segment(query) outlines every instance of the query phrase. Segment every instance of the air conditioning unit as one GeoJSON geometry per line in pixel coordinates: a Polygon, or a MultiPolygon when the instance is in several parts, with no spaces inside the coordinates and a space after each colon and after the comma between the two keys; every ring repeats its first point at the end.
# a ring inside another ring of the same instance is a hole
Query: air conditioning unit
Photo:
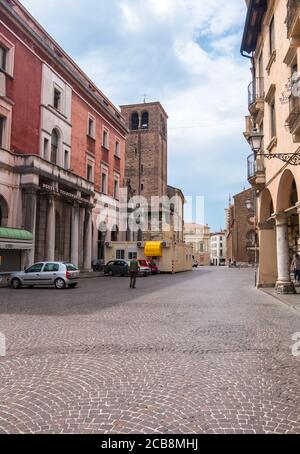
{"type": "Polygon", "coordinates": [[[137,247],[142,249],[143,248],[145,247],[145,242],[138,242],[137,245],[137,247]]]}
{"type": "Polygon", "coordinates": [[[169,248],[171,247],[171,243],[166,241],[164,241],[163,243],[162,241],[162,246],[164,249],[169,248]]]}
{"type": "Polygon", "coordinates": [[[112,248],[113,246],[112,242],[106,242],[105,245],[107,248],[112,248]]]}

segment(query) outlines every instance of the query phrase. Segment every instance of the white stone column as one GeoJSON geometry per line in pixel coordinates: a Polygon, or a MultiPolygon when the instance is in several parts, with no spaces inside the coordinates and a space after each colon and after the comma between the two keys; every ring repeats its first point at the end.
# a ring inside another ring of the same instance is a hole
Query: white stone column
{"type": "Polygon", "coordinates": [[[86,208],[85,213],[85,221],[84,242],[84,260],[83,265],[84,271],[89,272],[93,271],[91,267],[92,263],[92,211],[90,208],[86,208]]]}
{"type": "Polygon", "coordinates": [[[55,203],[55,198],[50,196],[48,200],[47,216],[46,239],[45,256],[45,260],[50,261],[54,261],[55,259],[55,224],[56,220],[55,203]]]}
{"type": "Polygon", "coordinates": [[[71,261],[74,265],[79,266],[79,207],[77,203],[74,203],[73,207],[72,208],[72,215],[71,236],[71,261]]]}
{"type": "Polygon", "coordinates": [[[277,257],[278,273],[278,277],[276,285],[276,292],[284,294],[295,294],[295,288],[291,280],[290,260],[289,255],[288,230],[288,219],[286,215],[282,213],[276,214],[276,226],[277,248],[277,257]]]}

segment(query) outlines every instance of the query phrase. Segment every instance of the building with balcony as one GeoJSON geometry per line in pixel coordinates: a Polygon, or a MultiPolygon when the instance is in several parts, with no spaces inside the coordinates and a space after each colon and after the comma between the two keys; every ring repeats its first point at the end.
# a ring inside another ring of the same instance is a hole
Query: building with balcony
{"type": "Polygon", "coordinates": [[[17,0],[1,0],[0,5],[0,258],[0,273],[22,268],[36,261],[49,260],[71,261],[82,269],[91,270],[92,261],[103,257],[104,241],[110,241],[112,233],[104,227],[99,229],[98,218],[104,207],[118,207],[119,187],[123,184],[125,167],[125,141],[127,128],[120,112],[105,96],[17,0]]]}
{"type": "Polygon", "coordinates": [[[211,253],[210,249],[211,243],[211,236],[210,229],[208,225],[203,225],[192,223],[186,223],[184,231],[185,242],[193,247],[193,254],[194,258],[200,266],[210,266],[211,253]]]}
{"type": "Polygon", "coordinates": [[[252,145],[253,155],[248,158],[248,179],[255,191],[256,221],[259,249],[258,286],[275,286],[278,292],[291,293],[295,291],[290,272],[291,262],[295,253],[300,252],[299,225],[300,206],[299,202],[300,180],[299,152],[300,148],[299,68],[300,56],[300,1],[290,0],[248,0],[247,5],[247,15],[241,49],[243,55],[249,58],[253,78],[252,89],[254,95],[249,97],[249,113],[251,118],[247,120],[245,136],[252,145]],[[254,146],[254,141],[261,137],[260,146],[254,146]],[[263,91],[260,83],[263,79],[263,91]],[[258,97],[259,101],[253,101],[258,97]]]}

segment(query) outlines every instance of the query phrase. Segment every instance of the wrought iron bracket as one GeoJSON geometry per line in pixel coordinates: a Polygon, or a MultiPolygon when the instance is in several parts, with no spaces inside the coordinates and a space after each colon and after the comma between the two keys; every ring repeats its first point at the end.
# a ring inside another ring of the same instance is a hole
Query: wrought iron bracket
{"type": "Polygon", "coordinates": [[[284,162],[294,166],[296,166],[300,165],[300,152],[295,152],[297,153],[272,153],[268,154],[264,153],[259,153],[255,156],[259,157],[263,157],[269,160],[275,159],[279,159],[284,162]]]}

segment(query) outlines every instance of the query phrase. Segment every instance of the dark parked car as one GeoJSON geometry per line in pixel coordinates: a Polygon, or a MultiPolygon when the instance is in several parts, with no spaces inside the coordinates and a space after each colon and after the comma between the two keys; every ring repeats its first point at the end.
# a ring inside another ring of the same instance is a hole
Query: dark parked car
{"type": "Polygon", "coordinates": [[[129,266],[127,262],[123,260],[115,260],[108,262],[104,269],[104,274],[110,276],[128,276],[129,272],[129,266]]]}

